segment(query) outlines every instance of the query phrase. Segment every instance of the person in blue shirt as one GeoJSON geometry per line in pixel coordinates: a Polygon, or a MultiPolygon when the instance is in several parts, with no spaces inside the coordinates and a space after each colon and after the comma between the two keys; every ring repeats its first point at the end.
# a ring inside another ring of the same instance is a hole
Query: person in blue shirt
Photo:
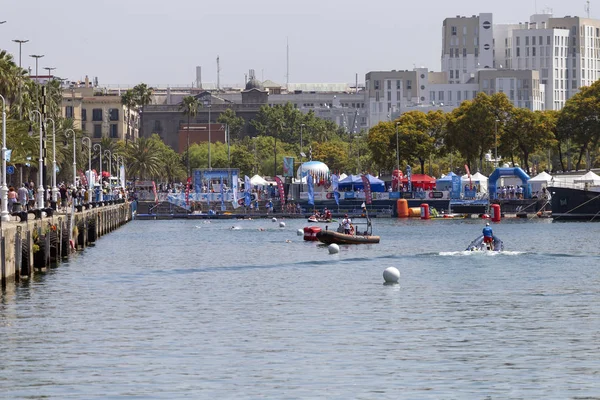
{"type": "Polygon", "coordinates": [[[483,233],[484,239],[483,238],[484,243],[488,243],[493,244],[493,232],[491,227],[490,226],[489,222],[488,221],[483,229],[483,233]]]}

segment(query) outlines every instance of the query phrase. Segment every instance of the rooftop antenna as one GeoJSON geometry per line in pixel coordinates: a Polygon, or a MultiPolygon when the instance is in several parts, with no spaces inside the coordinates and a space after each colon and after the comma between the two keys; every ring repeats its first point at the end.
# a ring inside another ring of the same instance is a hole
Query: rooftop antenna
{"type": "Polygon", "coordinates": [[[219,54],[216,59],[217,65],[217,91],[220,91],[220,63],[219,54]]]}
{"type": "Polygon", "coordinates": [[[289,88],[289,39],[290,38],[286,37],[286,89],[289,88]]]}
{"type": "Polygon", "coordinates": [[[588,0],[586,2],[586,6],[585,4],[584,9],[587,14],[587,17],[589,20],[590,16],[590,1],[588,0]]]}

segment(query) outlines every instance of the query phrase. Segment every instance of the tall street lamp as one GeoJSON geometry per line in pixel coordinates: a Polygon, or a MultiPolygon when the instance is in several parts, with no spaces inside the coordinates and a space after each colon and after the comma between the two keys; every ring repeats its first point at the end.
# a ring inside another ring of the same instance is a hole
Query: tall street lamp
{"type": "Polygon", "coordinates": [[[92,176],[91,161],[91,157],[92,143],[90,138],[88,137],[83,137],[82,140],[82,144],[85,144],[88,148],[88,190],[93,188],[92,176]]]}
{"type": "Polygon", "coordinates": [[[44,67],[43,69],[47,70],[48,72],[48,77],[50,77],[52,72],[52,71],[56,69],[56,67],[44,67]]]}
{"type": "Polygon", "coordinates": [[[211,158],[211,103],[210,100],[206,106],[208,109],[208,160],[208,165],[209,169],[212,169],[211,158]]]}
{"type": "Polygon", "coordinates": [[[302,166],[303,160],[303,128],[306,126],[303,122],[300,126],[300,162],[302,166]]]}
{"type": "Polygon", "coordinates": [[[399,164],[399,135],[398,128],[400,124],[400,122],[396,122],[396,146],[397,144],[396,149],[397,167],[397,171],[400,171],[399,164]]]}
{"type": "MultiPolygon", "coordinates": [[[[37,208],[40,209],[44,208],[44,199],[43,176],[44,163],[43,154],[43,123],[44,121],[43,116],[40,111],[36,110],[30,110],[30,120],[39,119],[39,134],[40,138],[39,151],[39,160],[38,164],[39,178],[38,177],[39,183],[37,191],[37,208]],[[38,118],[34,118],[34,114],[37,114],[38,118]]],[[[30,133],[33,134],[32,130],[30,133]]]]}
{"type": "MultiPolygon", "coordinates": [[[[29,40],[12,39],[14,40],[12,41],[19,44],[19,71],[21,71],[22,61],[22,44],[27,43],[29,40]]],[[[18,89],[19,101],[19,118],[22,119],[22,106],[21,91],[21,87],[22,83],[20,78],[18,83],[19,87],[18,89]]]]}
{"type": "Polygon", "coordinates": [[[495,160],[494,164],[496,169],[498,166],[498,146],[497,139],[498,127],[498,123],[501,120],[497,119],[495,121],[495,160]]]}
{"type": "Polygon", "coordinates": [[[30,55],[30,57],[35,58],[36,68],[36,85],[37,83],[36,88],[36,105],[39,106],[39,98],[38,91],[37,87],[39,84],[38,66],[38,62],[40,58],[44,57],[44,55],[40,55],[32,54],[34,55],[30,55]]]}
{"type": "Polygon", "coordinates": [[[103,194],[102,173],[102,149],[100,144],[98,143],[97,143],[93,145],[93,149],[99,151],[99,162],[100,160],[99,167],[99,182],[100,186],[99,195],[99,201],[102,202],[103,200],[103,194]]]}
{"type": "Polygon", "coordinates": [[[73,185],[76,189],[77,186],[76,181],[76,135],[74,130],[69,128],[65,130],[64,135],[65,133],[65,138],[69,138],[72,134],[73,140],[73,185]]]}
{"type": "Polygon", "coordinates": [[[2,148],[1,152],[2,162],[2,185],[0,189],[1,197],[1,204],[2,208],[1,215],[1,221],[6,221],[10,220],[10,216],[8,210],[8,197],[7,199],[8,189],[6,179],[7,172],[6,159],[6,150],[7,152],[6,143],[6,102],[4,96],[0,95],[3,104],[2,109],[2,148]]]}
{"type": "Polygon", "coordinates": [[[49,121],[52,122],[53,148],[53,160],[52,181],[51,198],[52,202],[56,203],[58,199],[58,192],[56,174],[56,152],[55,121],[51,118],[46,118],[44,123],[48,124],[49,121]]]}

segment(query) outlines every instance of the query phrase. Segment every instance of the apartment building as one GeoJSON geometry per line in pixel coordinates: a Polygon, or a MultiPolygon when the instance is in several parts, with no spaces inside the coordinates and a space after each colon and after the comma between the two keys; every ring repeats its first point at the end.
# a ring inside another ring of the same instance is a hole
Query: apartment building
{"type": "Polygon", "coordinates": [[[121,96],[117,94],[108,94],[103,89],[92,87],[87,80],[80,86],[74,85],[63,90],[62,110],[63,116],[74,119],[74,128],[81,130],[94,141],[99,141],[105,137],[117,140],[135,140],[139,135],[139,116],[137,110],[133,109],[128,111],[126,107],[121,104],[121,96]]]}

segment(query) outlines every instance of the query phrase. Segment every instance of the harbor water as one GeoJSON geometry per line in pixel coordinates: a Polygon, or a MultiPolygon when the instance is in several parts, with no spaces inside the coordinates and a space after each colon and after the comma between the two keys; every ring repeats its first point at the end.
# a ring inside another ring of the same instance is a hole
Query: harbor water
{"type": "Polygon", "coordinates": [[[180,399],[288,399],[311,398],[344,399],[548,399],[600,398],[600,223],[553,223],[549,220],[506,220],[493,225],[494,233],[504,241],[504,254],[467,253],[462,250],[482,232],[482,220],[374,220],[374,233],[381,236],[381,244],[341,246],[338,254],[329,254],[326,247],[304,240],[296,231],[309,224],[303,220],[285,220],[286,226],[264,220],[210,220],[132,221],[47,273],[5,288],[0,304],[0,399],[180,399]],[[402,273],[398,285],[383,285],[382,272],[391,265],[402,273]]]}

